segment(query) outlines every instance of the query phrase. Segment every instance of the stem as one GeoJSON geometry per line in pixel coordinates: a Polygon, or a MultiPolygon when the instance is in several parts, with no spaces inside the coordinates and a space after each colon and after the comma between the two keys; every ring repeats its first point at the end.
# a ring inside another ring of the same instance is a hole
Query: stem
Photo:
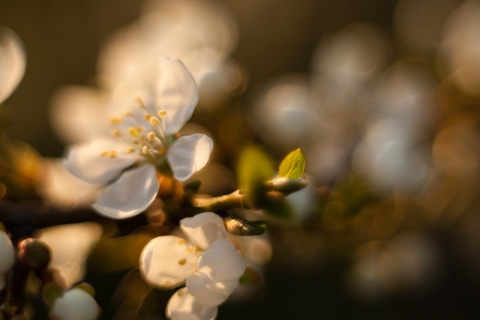
{"type": "Polygon", "coordinates": [[[64,210],[53,208],[40,204],[24,204],[9,202],[0,202],[0,222],[11,232],[14,237],[14,241],[31,236],[37,229],[49,227],[58,225],[94,221],[105,219],[89,208],[76,208],[69,210],[64,210]]]}
{"type": "Polygon", "coordinates": [[[198,197],[198,196],[192,199],[192,205],[197,208],[204,211],[223,211],[229,209],[244,207],[245,208],[251,208],[247,203],[245,193],[240,189],[235,191],[230,194],[212,198],[198,197]]]}

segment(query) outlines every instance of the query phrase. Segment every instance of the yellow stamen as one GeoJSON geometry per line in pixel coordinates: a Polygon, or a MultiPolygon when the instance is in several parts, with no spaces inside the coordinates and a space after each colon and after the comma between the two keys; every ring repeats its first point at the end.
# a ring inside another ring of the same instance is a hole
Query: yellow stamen
{"type": "Polygon", "coordinates": [[[162,118],[166,115],[166,111],[165,110],[161,110],[157,112],[157,115],[161,118],[162,118]]]}
{"type": "Polygon", "coordinates": [[[122,135],[121,134],[119,130],[114,130],[112,134],[113,134],[114,137],[118,138],[122,135]]]}
{"type": "Polygon", "coordinates": [[[129,133],[134,137],[138,137],[139,136],[139,132],[138,128],[134,127],[130,127],[129,129],[129,133]]]}
{"type": "Polygon", "coordinates": [[[156,117],[151,117],[149,120],[150,124],[153,126],[159,125],[160,124],[160,120],[156,117]]]}
{"type": "Polygon", "coordinates": [[[147,139],[150,141],[154,140],[156,136],[155,132],[151,131],[147,134],[147,139]]]}
{"type": "Polygon", "coordinates": [[[130,146],[127,150],[127,153],[130,154],[135,152],[135,149],[131,147],[130,146]]]}
{"type": "Polygon", "coordinates": [[[112,119],[110,120],[112,124],[117,125],[122,123],[123,121],[124,120],[120,117],[112,117],[114,118],[110,118],[112,119]]]}
{"type": "Polygon", "coordinates": [[[146,114],[145,114],[144,118],[145,116],[145,120],[149,121],[152,116],[152,115],[148,113],[146,114]]]}
{"type": "Polygon", "coordinates": [[[187,263],[187,259],[184,258],[179,260],[178,259],[177,263],[182,266],[183,266],[187,263]]]}
{"type": "Polygon", "coordinates": [[[111,158],[116,158],[117,156],[117,152],[115,150],[111,150],[109,156],[111,158]]]}

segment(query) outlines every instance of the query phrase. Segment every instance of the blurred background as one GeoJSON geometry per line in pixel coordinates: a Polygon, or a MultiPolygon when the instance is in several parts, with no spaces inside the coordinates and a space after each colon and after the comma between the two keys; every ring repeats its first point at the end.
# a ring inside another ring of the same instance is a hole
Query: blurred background
{"type": "MultiPolygon", "coordinates": [[[[28,143],[44,157],[61,157],[80,118],[67,118],[61,111],[78,102],[61,90],[69,85],[109,88],[116,74],[128,75],[130,59],[141,59],[153,47],[180,56],[192,70],[200,88],[200,102],[192,121],[216,140],[212,165],[199,173],[205,193],[221,194],[235,188],[235,164],[243,146],[256,142],[277,162],[290,151],[299,147],[305,153],[311,186],[290,198],[295,215],[294,223],[273,225],[269,232],[273,254],[263,271],[264,284],[221,307],[218,319],[464,319],[477,319],[480,314],[480,1],[472,0],[351,0],[163,1],[103,0],[67,1],[6,1],[0,1],[0,24],[14,30],[23,41],[27,55],[27,70],[23,80],[7,102],[13,121],[8,137],[28,143]]],[[[126,270],[106,271],[94,263],[86,278],[95,286],[98,300],[104,308],[104,319],[121,319],[109,305],[116,285],[126,270]]]]}

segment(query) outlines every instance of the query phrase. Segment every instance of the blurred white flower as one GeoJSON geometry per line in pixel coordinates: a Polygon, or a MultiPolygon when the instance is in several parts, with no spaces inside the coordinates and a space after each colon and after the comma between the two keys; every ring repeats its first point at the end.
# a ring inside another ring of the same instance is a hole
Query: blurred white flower
{"type": "Polygon", "coordinates": [[[42,167],[43,171],[40,181],[36,185],[37,191],[44,201],[50,205],[60,208],[68,209],[74,207],[85,206],[89,205],[95,201],[99,194],[99,190],[98,186],[93,185],[79,179],[71,174],[65,167],[63,163],[63,159],[53,158],[44,158],[42,167]]]}
{"type": "Polygon", "coordinates": [[[420,148],[415,147],[414,135],[410,126],[396,119],[385,118],[376,122],[369,128],[364,137],[355,150],[353,157],[353,165],[356,170],[366,175],[377,190],[388,191],[397,187],[405,191],[418,190],[425,182],[430,168],[427,153],[420,148]]]}
{"type": "Polygon", "coordinates": [[[138,21],[117,32],[107,43],[100,55],[98,66],[101,82],[107,88],[116,88],[123,80],[138,76],[142,77],[151,72],[150,63],[160,55],[177,57],[183,61],[200,87],[204,86],[203,79],[212,74],[222,74],[232,67],[229,56],[237,44],[237,28],[231,16],[220,5],[202,1],[182,0],[155,0],[146,2],[144,13],[138,21]]]}
{"type": "Polygon", "coordinates": [[[396,294],[394,293],[421,291],[429,288],[439,277],[442,271],[442,257],[438,248],[434,242],[424,235],[415,233],[398,234],[383,244],[377,246],[373,243],[366,245],[373,247],[368,250],[359,250],[359,255],[353,267],[347,275],[347,283],[352,293],[361,300],[375,300],[385,297],[385,293],[396,294]]]}
{"type": "Polygon", "coordinates": [[[43,229],[34,237],[47,244],[51,251],[51,259],[50,266],[58,270],[63,277],[68,288],[84,278],[85,268],[85,262],[91,250],[101,237],[102,229],[98,224],[92,223],[79,223],[69,225],[57,226],[43,229]]]}
{"type": "Polygon", "coordinates": [[[127,110],[123,115],[111,118],[112,136],[98,138],[94,140],[72,146],[68,152],[65,165],[71,173],[81,179],[93,184],[106,186],[93,206],[100,213],[110,217],[119,219],[133,216],[143,211],[153,202],[159,189],[156,167],[169,165],[173,172],[173,176],[178,180],[185,181],[195,172],[201,169],[207,162],[213,147],[212,139],[203,134],[193,134],[178,138],[174,136],[190,118],[198,100],[198,96],[195,82],[184,65],[179,60],[161,59],[151,67],[156,71],[156,77],[149,78],[150,82],[130,83],[121,89],[121,94],[114,99],[120,109],[127,110]],[[136,102],[137,106],[131,106],[136,102]]]}
{"type": "Polygon", "coordinates": [[[4,27],[0,29],[0,104],[2,104],[11,94],[18,85],[24,75],[26,64],[26,55],[22,44],[20,40],[14,32],[4,27]]]}
{"type": "Polygon", "coordinates": [[[227,238],[227,233],[222,218],[211,212],[205,212],[190,218],[186,218],[181,221],[180,227],[188,240],[175,236],[163,236],[155,238],[146,245],[141,254],[140,261],[140,270],[146,281],[157,287],[164,288],[170,288],[186,284],[186,288],[174,295],[167,309],[167,314],[171,316],[180,313],[194,314],[201,319],[212,319],[216,313],[216,307],[227,299],[238,286],[239,278],[244,274],[245,264],[238,250],[227,238]],[[202,317],[199,313],[205,314],[202,317]]]}
{"type": "Polygon", "coordinates": [[[78,288],[74,288],[65,292],[62,297],[58,298],[53,305],[52,312],[54,319],[63,320],[94,320],[98,318],[99,314],[99,308],[94,298],[90,294],[83,290],[78,288]]]}
{"type": "Polygon", "coordinates": [[[480,31],[480,3],[476,0],[468,0],[461,3],[457,9],[450,15],[445,26],[441,45],[439,51],[439,62],[443,64],[442,69],[447,68],[447,71],[451,73],[451,77],[459,87],[469,94],[479,97],[480,87],[480,43],[478,40],[478,35],[480,31]]]}
{"type": "Polygon", "coordinates": [[[5,286],[4,274],[14,265],[15,259],[15,250],[11,241],[8,235],[2,230],[0,230],[0,288],[1,289],[5,286]]]}
{"type": "Polygon", "coordinates": [[[49,115],[53,129],[61,140],[67,143],[78,143],[91,140],[102,134],[108,133],[104,124],[109,118],[109,113],[114,112],[111,102],[112,97],[110,91],[104,90],[94,87],[75,85],[68,85],[58,88],[51,99],[49,115]]]}

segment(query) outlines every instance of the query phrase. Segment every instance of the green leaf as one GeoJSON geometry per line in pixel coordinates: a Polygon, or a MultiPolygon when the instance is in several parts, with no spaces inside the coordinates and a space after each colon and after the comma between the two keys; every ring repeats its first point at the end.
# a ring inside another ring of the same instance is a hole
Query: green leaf
{"type": "Polygon", "coordinates": [[[278,176],[287,178],[292,179],[300,178],[303,175],[305,167],[305,157],[300,149],[296,149],[296,150],[288,154],[283,160],[280,165],[279,170],[278,176]]]}
{"type": "Polygon", "coordinates": [[[257,185],[262,183],[267,180],[271,179],[275,172],[273,162],[267,154],[259,147],[254,145],[251,145],[244,148],[240,154],[237,169],[238,181],[240,189],[248,190],[255,189],[257,185]]]}

